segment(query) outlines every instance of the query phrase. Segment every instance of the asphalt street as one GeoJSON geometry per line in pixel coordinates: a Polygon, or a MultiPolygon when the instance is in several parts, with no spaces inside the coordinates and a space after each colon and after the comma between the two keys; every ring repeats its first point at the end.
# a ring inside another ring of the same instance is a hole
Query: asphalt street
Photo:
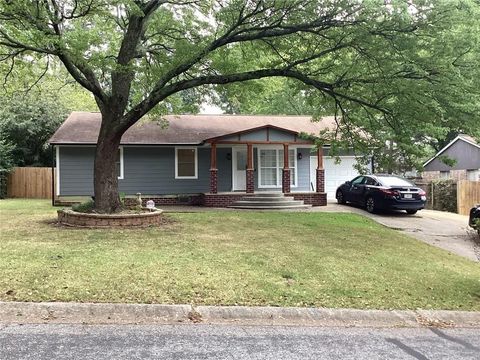
{"type": "Polygon", "coordinates": [[[480,359],[480,329],[444,329],[410,328],[377,329],[367,328],[339,328],[256,326],[172,325],[153,326],[149,325],[74,325],[41,324],[37,325],[0,325],[0,360],[17,359],[80,359],[84,360],[121,359],[280,359],[416,359],[480,359]]]}

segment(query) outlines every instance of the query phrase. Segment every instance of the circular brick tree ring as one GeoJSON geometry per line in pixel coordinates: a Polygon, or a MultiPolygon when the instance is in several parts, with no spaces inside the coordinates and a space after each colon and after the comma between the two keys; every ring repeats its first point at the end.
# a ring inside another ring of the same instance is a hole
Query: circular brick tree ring
{"type": "Polygon", "coordinates": [[[162,210],[158,210],[151,212],[124,214],[107,214],[85,213],[76,212],[69,209],[57,210],[58,218],[58,222],[63,225],[78,227],[137,227],[159,225],[162,223],[162,210]]]}

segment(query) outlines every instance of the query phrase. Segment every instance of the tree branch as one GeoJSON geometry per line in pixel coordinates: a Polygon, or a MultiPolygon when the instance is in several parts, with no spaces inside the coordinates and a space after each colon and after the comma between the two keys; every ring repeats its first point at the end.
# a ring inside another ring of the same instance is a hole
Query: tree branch
{"type": "Polygon", "coordinates": [[[388,113],[388,110],[376,104],[371,103],[360,98],[353,97],[339,92],[335,89],[335,85],[311,78],[306,74],[286,68],[278,69],[267,69],[224,75],[212,75],[194,78],[195,79],[182,80],[153,92],[144,100],[131,109],[122,119],[120,126],[124,132],[139,119],[151,110],[158,103],[175,93],[188,89],[198,87],[204,85],[215,85],[239,82],[271,77],[285,77],[295,79],[313,87],[335,99],[339,98],[356,103],[360,104],[369,108],[374,109],[383,113],[388,113]]]}
{"type": "MultiPolygon", "coordinates": [[[[357,21],[348,21],[334,20],[335,16],[325,16],[314,21],[310,22],[293,25],[283,25],[279,21],[272,26],[262,27],[253,27],[234,31],[244,25],[246,20],[260,11],[258,7],[259,2],[253,12],[244,16],[239,15],[237,22],[233,25],[220,37],[214,40],[195,56],[187,61],[166,73],[156,84],[153,91],[157,91],[173,79],[187,71],[191,68],[207,55],[219,48],[229,44],[274,38],[278,38],[297,33],[308,32],[313,32],[317,34],[321,31],[337,26],[350,26],[359,22],[357,21]]],[[[353,8],[349,14],[355,13],[359,9],[353,8]]]]}

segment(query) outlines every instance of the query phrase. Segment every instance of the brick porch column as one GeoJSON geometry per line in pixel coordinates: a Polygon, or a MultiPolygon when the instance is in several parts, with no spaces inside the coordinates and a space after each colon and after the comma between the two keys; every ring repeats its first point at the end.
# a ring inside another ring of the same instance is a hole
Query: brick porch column
{"type": "Polygon", "coordinates": [[[218,187],[218,175],[217,162],[216,143],[212,143],[211,146],[210,163],[211,161],[210,172],[210,193],[215,194],[217,193],[218,187]]]}
{"type": "Polygon", "coordinates": [[[323,148],[319,147],[317,150],[317,159],[316,180],[316,192],[319,193],[324,193],[325,191],[325,171],[323,167],[323,148]]]}
{"type": "Polygon", "coordinates": [[[291,171],[289,165],[289,149],[288,144],[283,144],[284,152],[283,151],[284,155],[283,163],[284,161],[282,172],[282,192],[285,193],[290,193],[290,177],[291,171]]]}
{"type": "Polygon", "coordinates": [[[254,176],[253,155],[253,146],[250,142],[247,145],[247,159],[246,180],[246,192],[249,193],[254,193],[254,176]]]}

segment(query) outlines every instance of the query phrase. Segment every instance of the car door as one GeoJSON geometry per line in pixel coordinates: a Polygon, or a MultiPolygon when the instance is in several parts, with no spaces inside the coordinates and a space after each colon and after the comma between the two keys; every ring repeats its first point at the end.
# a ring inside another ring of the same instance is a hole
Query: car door
{"type": "Polygon", "coordinates": [[[377,188],[379,184],[378,183],[374,178],[367,176],[366,175],[364,182],[362,183],[363,187],[363,193],[362,193],[360,198],[359,199],[359,203],[364,204],[368,195],[371,194],[374,196],[376,188],[377,188]]]}
{"type": "Polygon", "coordinates": [[[349,190],[347,196],[346,201],[354,202],[357,203],[360,201],[361,193],[363,192],[364,188],[363,184],[365,180],[365,176],[358,176],[351,181],[349,190]]]}

